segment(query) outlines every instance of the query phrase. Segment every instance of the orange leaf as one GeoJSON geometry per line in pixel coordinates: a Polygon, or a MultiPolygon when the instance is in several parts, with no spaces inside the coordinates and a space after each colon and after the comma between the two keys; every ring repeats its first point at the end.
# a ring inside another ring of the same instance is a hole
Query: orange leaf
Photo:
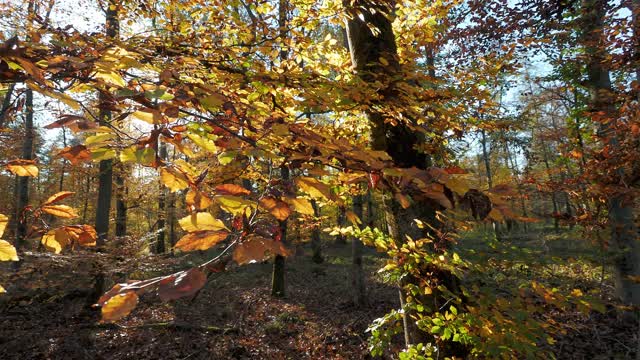
{"type": "Polygon", "coordinates": [[[215,187],[215,191],[219,194],[224,195],[247,195],[251,194],[251,192],[243,187],[235,184],[223,184],[215,187]]]}
{"type": "Polygon", "coordinates": [[[57,202],[62,200],[76,193],[74,192],[63,191],[55,194],[49,197],[42,205],[50,205],[57,202]]]}
{"type": "Polygon", "coordinates": [[[411,205],[409,200],[408,197],[401,193],[395,193],[395,197],[398,202],[399,202],[403,209],[406,209],[411,205]]]}
{"type": "Polygon", "coordinates": [[[101,322],[114,322],[123,318],[129,314],[136,306],[138,302],[138,296],[133,290],[125,293],[115,295],[106,301],[101,310],[102,317],[101,322]]]}
{"type": "Polygon", "coordinates": [[[291,213],[291,209],[289,208],[288,204],[278,199],[271,197],[266,197],[261,199],[260,200],[260,204],[263,208],[271,213],[274,217],[280,221],[283,221],[287,219],[291,213]]]}
{"type": "Polygon", "coordinates": [[[352,211],[347,211],[346,210],[345,215],[349,222],[356,226],[362,223],[362,222],[358,216],[352,211]]]}
{"type": "Polygon", "coordinates": [[[37,177],[39,172],[34,160],[16,159],[18,160],[13,160],[8,162],[6,166],[9,171],[14,174],[18,176],[26,176],[37,177]]]}
{"type": "Polygon", "coordinates": [[[61,150],[58,155],[70,161],[73,166],[83,161],[90,160],[91,158],[91,154],[87,147],[83,145],[77,145],[75,146],[67,147],[61,150]]]}
{"type": "Polygon", "coordinates": [[[186,203],[190,208],[190,210],[195,211],[207,209],[212,203],[212,199],[204,193],[199,190],[191,188],[188,192],[186,196],[186,203]]]}
{"type": "Polygon", "coordinates": [[[67,218],[69,219],[78,217],[78,215],[73,208],[66,205],[46,205],[41,207],[42,211],[55,216],[63,218],[67,218]]]}
{"type": "Polygon", "coordinates": [[[283,256],[287,256],[288,252],[280,241],[276,241],[257,236],[253,236],[237,246],[233,254],[234,261],[241,265],[249,263],[263,261],[277,254],[283,256]]]}
{"type": "Polygon", "coordinates": [[[178,170],[171,167],[161,167],[160,170],[160,181],[173,192],[185,189],[189,186],[190,182],[187,176],[178,170]]]}
{"type": "Polygon", "coordinates": [[[226,231],[198,231],[187,234],[183,237],[175,244],[175,248],[185,251],[207,250],[223,240],[226,239],[229,233],[226,231]]]}

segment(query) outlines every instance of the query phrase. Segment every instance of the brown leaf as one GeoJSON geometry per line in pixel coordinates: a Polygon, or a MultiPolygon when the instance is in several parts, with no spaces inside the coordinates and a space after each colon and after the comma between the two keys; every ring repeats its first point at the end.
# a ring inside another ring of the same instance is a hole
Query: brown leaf
{"type": "Polygon", "coordinates": [[[183,237],[175,244],[175,248],[185,251],[207,250],[226,238],[230,234],[226,231],[197,231],[188,234],[183,237]]]}
{"type": "Polygon", "coordinates": [[[399,202],[403,209],[407,209],[411,204],[408,198],[408,197],[401,193],[395,193],[395,197],[398,202],[399,202]]]}
{"type": "Polygon", "coordinates": [[[114,322],[123,318],[129,314],[136,306],[138,302],[138,296],[133,290],[125,293],[115,295],[106,301],[101,310],[102,317],[101,322],[114,322]]]}
{"type": "Polygon", "coordinates": [[[158,293],[161,299],[164,301],[174,300],[180,298],[196,294],[205,284],[207,280],[206,274],[202,271],[196,268],[175,274],[164,279],[159,282],[158,293]]]}
{"type": "Polygon", "coordinates": [[[212,204],[212,200],[209,196],[197,189],[191,188],[188,192],[186,196],[186,203],[190,208],[190,210],[195,211],[204,210],[208,208],[212,204]]]}

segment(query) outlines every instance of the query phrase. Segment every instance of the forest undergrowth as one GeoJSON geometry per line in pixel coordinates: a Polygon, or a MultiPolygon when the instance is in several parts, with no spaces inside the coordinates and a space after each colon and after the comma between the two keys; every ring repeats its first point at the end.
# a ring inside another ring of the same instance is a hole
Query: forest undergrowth
{"type": "MultiPolygon", "coordinates": [[[[205,288],[194,297],[163,303],[155,295],[147,294],[129,317],[114,324],[100,324],[86,307],[97,271],[105,272],[110,283],[156,276],[170,269],[178,270],[197,262],[205,253],[182,256],[146,256],[130,257],[82,252],[64,255],[35,252],[25,255],[23,264],[17,271],[4,263],[0,281],[8,285],[8,293],[0,299],[0,351],[5,359],[116,359],[139,358],[196,359],[369,359],[366,329],[373,320],[399,305],[397,289],[383,282],[377,271],[384,263],[384,257],[369,248],[364,257],[369,305],[355,308],[350,299],[350,246],[329,245],[325,250],[325,263],[312,264],[308,248],[287,260],[288,295],[282,300],[270,296],[270,263],[254,264],[211,276],[205,288]]],[[[595,297],[589,310],[567,307],[563,309],[546,305],[542,314],[552,336],[539,348],[552,351],[558,359],[617,359],[634,358],[638,339],[637,324],[618,320],[612,299],[601,295],[614,293],[607,263],[603,274],[601,253],[580,237],[579,229],[557,233],[543,227],[526,233],[514,231],[497,242],[491,231],[481,227],[462,236],[455,250],[484,270],[484,286],[494,286],[496,293],[507,296],[520,286],[536,281],[546,287],[567,293],[578,291],[595,297]]],[[[388,354],[396,353],[402,346],[401,338],[396,338],[388,354]]]]}

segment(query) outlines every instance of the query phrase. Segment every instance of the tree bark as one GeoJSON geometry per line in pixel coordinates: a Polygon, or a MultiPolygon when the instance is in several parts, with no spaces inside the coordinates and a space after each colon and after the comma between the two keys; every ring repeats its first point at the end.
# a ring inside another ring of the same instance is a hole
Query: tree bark
{"type": "Polygon", "coordinates": [[[4,124],[6,120],[6,115],[11,105],[11,100],[15,87],[15,83],[11,83],[8,88],[5,96],[2,103],[2,107],[0,109],[0,129],[4,127],[4,124]]]}
{"type": "MultiPolygon", "coordinates": [[[[113,160],[100,160],[99,169],[98,198],[96,211],[95,228],[98,235],[97,246],[103,246],[108,236],[109,228],[112,191],[113,167],[113,160]]],[[[109,0],[106,5],[106,34],[109,39],[117,39],[119,32],[118,12],[119,2],[115,0],[109,0]]],[[[100,111],[99,120],[100,125],[108,125],[111,120],[111,111],[107,110],[106,97],[100,93],[99,98],[102,107],[100,111]]]]}
{"type": "Polygon", "coordinates": [[[115,236],[119,237],[126,236],[127,232],[127,210],[128,210],[126,202],[127,192],[127,188],[125,182],[125,166],[121,163],[117,170],[118,170],[115,177],[116,193],[116,211],[115,232],[115,236]]]}
{"type": "MultiPolygon", "coordinates": [[[[324,259],[322,255],[322,248],[319,225],[313,228],[311,237],[312,257],[312,261],[318,264],[323,263],[324,259]]],[[[314,212],[314,216],[315,216],[317,220],[320,216],[320,210],[318,205],[315,199],[312,199],[311,202],[314,212]]]]}
{"type": "MultiPolygon", "coordinates": [[[[599,134],[607,144],[614,149],[619,146],[619,141],[615,132],[616,114],[606,52],[603,30],[607,1],[601,0],[582,0],[582,41],[585,48],[588,74],[588,83],[591,93],[590,109],[600,123],[599,134]]],[[[640,276],[640,246],[637,240],[637,231],[633,215],[633,198],[623,193],[618,192],[611,195],[608,200],[609,216],[609,223],[611,230],[611,243],[616,251],[614,262],[615,266],[615,279],[617,295],[623,303],[636,306],[640,304],[640,283],[633,281],[632,277],[640,276]]],[[[621,180],[623,176],[623,169],[618,169],[617,173],[621,180]]],[[[608,185],[624,186],[622,183],[608,185]]]]}
{"type": "MultiPolygon", "coordinates": [[[[362,254],[363,250],[363,245],[360,239],[356,238],[352,238],[352,261],[351,282],[353,294],[353,301],[356,306],[365,306],[367,303],[365,278],[363,268],[363,258],[362,254]]],[[[363,210],[363,206],[364,200],[362,195],[358,195],[353,198],[353,211],[364,223],[363,210]]]]}
{"type": "MultiPolygon", "coordinates": [[[[272,288],[271,292],[272,296],[279,297],[285,297],[285,257],[281,255],[276,255],[274,260],[272,276],[272,288]]],[[[287,220],[279,221],[280,232],[281,236],[281,240],[286,244],[287,234],[287,220]]],[[[287,182],[289,179],[289,170],[285,165],[280,168],[281,172],[281,177],[283,182],[287,182]]]]}
{"type": "MultiPolygon", "coordinates": [[[[165,223],[167,209],[166,208],[166,204],[167,190],[165,186],[161,183],[159,183],[158,208],[158,230],[156,248],[156,254],[163,254],[166,250],[165,239],[166,225],[166,221],[165,223]]],[[[159,157],[163,160],[167,160],[167,145],[163,142],[160,146],[159,157]]]]}

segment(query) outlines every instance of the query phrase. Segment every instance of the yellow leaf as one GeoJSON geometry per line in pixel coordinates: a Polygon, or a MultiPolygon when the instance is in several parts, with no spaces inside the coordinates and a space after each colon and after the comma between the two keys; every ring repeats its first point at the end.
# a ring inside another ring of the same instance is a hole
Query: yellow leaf
{"type": "Polygon", "coordinates": [[[6,166],[9,171],[14,174],[18,176],[26,176],[37,177],[39,172],[34,160],[27,160],[20,159],[14,160],[8,162],[6,166]]]}
{"type": "Polygon", "coordinates": [[[148,112],[146,111],[136,111],[130,114],[130,116],[134,118],[145,122],[154,125],[158,124],[165,123],[165,122],[161,113],[157,111],[148,112]]]}
{"type": "Polygon", "coordinates": [[[57,228],[49,231],[42,237],[41,242],[46,248],[58,254],[68,245],[70,241],[69,235],[63,228],[57,228]]]}
{"type": "Polygon", "coordinates": [[[223,184],[215,187],[215,191],[219,194],[224,195],[235,195],[233,196],[242,195],[247,195],[251,194],[251,192],[243,187],[235,184],[223,184]]]}
{"type": "Polygon", "coordinates": [[[204,212],[199,212],[185,217],[179,220],[179,224],[185,231],[190,232],[198,231],[203,230],[220,230],[227,229],[223,222],[219,219],[215,219],[210,213],[204,212]]]}
{"type": "Polygon", "coordinates": [[[176,192],[185,189],[189,186],[189,179],[183,174],[175,169],[168,167],[161,167],[160,170],[160,179],[163,184],[171,190],[171,192],[176,192]]]}
{"type": "Polygon", "coordinates": [[[461,196],[463,196],[469,191],[470,187],[467,179],[465,179],[465,175],[451,175],[445,182],[445,186],[452,191],[461,196]]]}
{"type": "Polygon", "coordinates": [[[297,212],[306,215],[315,215],[315,212],[312,205],[310,201],[304,198],[288,198],[287,201],[294,209],[297,212]]]}
{"type": "Polygon", "coordinates": [[[301,177],[296,179],[296,183],[301,190],[306,193],[310,196],[314,198],[318,198],[331,199],[334,197],[331,191],[329,186],[323,183],[316,179],[308,177],[301,177]]]}
{"type": "Polygon", "coordinates": [[[207,250],[223,240],[226,239],[229,233],[226,231],[198,231],[187,234],[183,237],[175,244],[175,248],[185,251],[207,250]]]}
{"type": "Polygon", "coordinates": [[[200,147],[214,154],[217,150],[217,148],[214,142],[214,141],[207,137],[205,137],[192,133],[188,133],[187,136],[194,143],[200,147]]]}
{"type": "Polygon", "coordinates": [[[2,293],[6,293],[6,291],[0,284],[0,295],[2,293]]]}
{"type": "Polygon", "coordinates": [[[19,259],[15,247],[6,241],[2,240],[0,240],[0,261],[18,261],[19,259]]]}
{"type": "Polygon", "coordinates": [[[75,210],[71,207],[66,205],[46,205],[41,207],[42,211],[55,216],[63,218],[67,218],[69,219],[79,217],[75,210]]]}
{"type": "Polygon", "coordinates": [[[257,205],[253,202],[249,201],[237,196],[227,195],[221,195],[214,198],[220,205],[221,209],[234,215],[243,214],[247,208],[253,208],[257,205]]]}
{"type": "Polygon", "coordinates": [[[138,296],[134,291],[130,291],[123,294],[118,294],[110,298],[102,307],[101,311],[102,317],[101,322],[114,322],[123,318],[129,314],[136,306],[138,302],[138,296]]]}
{"type": "Polygon", "coordinates": [[[0,214],[0,238],[3,235],[8,223],[9,218],[5,215],[4,214],[0,214]]]}

